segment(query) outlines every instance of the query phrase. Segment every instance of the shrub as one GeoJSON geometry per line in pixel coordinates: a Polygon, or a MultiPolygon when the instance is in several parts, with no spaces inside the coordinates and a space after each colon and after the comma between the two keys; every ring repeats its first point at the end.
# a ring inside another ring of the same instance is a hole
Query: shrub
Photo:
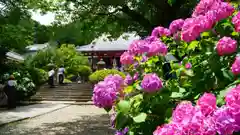
{"type": "Polygon", "coordinates": [[[113,69],[107,69],[105,70],[100,70],[96,71],[89,76],[89,78],[90,82],[95,84],[96,83],[100,81],[103,81],[105,77],[111,74],[113,74],[111,75],[117,74],[123,77],[124,78],[125,78],[125,74],[117,70],[113,69]]]}
{"type": "Polygon", "coordinates": [[[113,127],[117,129],[118,134],[131,135],[149,135],[196,134],[209,134],[213,135],[220,134],[234,134],[234,132],[239,132],[239,117],[240,105],[239,101],[240,93],[240,56],[238,55],[240,48],[238,44],[240,40],[240,12],[237,11],[239,5],[232,5],[229,3],[220,1],[208,2],[201,0],[191,18],[174,20],[170,25],[168,29],[160,26],[153,29],[151,36],[145,39],[135,41],[130,45],[129,50],[121,56],[120,61],[124,64],[129,65],[129,72],[124,83],[117,77],[108,77],[94,87],[93,101],[96,106],[103,108],[107,111],[113,109],[114,113],[111,118],[113,127]],[[169,62],[171,66],[168,66],[165,55],[168,53],[172,54],[179,59],[179,63],[169,62]]]}
{"type": "Polygon", "coordinates": [[[28,99],[33,95],[35,94],[37,89],[36,90],[36,85],[34,84],[32,78],[31,80],[31,75],[26,71],[19,71],[18,69],[18,71],[10,73],[4,74],[4,79],[6,82],[9,77],[9,75],[13,74],[17,83],[16,90],[17,88],[17,101],[27,100],[28,99]]]}
{"type": "Polygon", "coordinates": [[[79,69],[79,74],[86,82],[89,76],[92,72],[91,68],[88,66],[80,66],[79,69]]]}
{"type": "Polygon", "coordinates": [[[31,71],[30,69],[28,70],[34,83],[38,86],[39,86],[47,82],[48,78],[48,74],[45,70],[36,68],[33,68],[31,71]]]}
{"type": "Polygon", "coordinates": [[[66,83],[72,83],[72,81],[68,79],[65,78],[63,82],[66,83]]]}
{"type": "Polygon", "coordinates": [[[88,59],[77,52],[74,45],[67,45],[63,44],[60,48],[54,49],[56,48],[47,48],[49,49],[39,51],[36,55],[30,56],[26,59],[25,64],[29,67],[33,67],[39,69],[49,70],[48,66],[50,63],[54,65],[57,68],[63,65],[64,65],[66,72],[66,76],[68,76],[70,74],[78,75],[81,69],[81,66],[87,66],[88,64],[88,59]]]}

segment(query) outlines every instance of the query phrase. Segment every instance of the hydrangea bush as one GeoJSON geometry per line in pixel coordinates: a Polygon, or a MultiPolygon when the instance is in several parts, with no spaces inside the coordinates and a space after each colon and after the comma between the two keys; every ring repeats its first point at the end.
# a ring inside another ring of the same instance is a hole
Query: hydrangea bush
{"type": "Polygon", "coordinates": [[[239,76],[240,72],[240,56],[237,54],[239,50],[240,14],[237,10],[238,5],[220,0],[201,0],[196,7],[191,17],[186,19],[180,19],[174,20],[170,25],[168,29],[160,26],[153,29],[151,35],[143,40],[134,41],[126,52],[120,58],[121,63],[129,67],[129,72],[125,79],[122,78],[118,75],[111,75],[105,78],[105,80],[95,85],[93,99],[95,105],[108,111],[112,110],[111,125],[117,130],[115,135],[214,135],[218,134],[223,135],[231,135],[240,131],[240,84],[240,80],[239,76]],[[175,56],[178,60],[168,62],[166,57],[168,53],[175,56]]]}

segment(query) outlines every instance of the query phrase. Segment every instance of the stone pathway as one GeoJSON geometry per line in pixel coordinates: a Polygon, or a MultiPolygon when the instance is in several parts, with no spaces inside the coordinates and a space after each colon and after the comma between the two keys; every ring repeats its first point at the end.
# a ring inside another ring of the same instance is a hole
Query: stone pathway
{"type": "Polygon", "coordinates": [[[0,112],[0,125],[7,124],[7,123],[21,120],[34,117],[59,109],[69,106],[70,105],[62,104],[58,104],[46,103],[44,104],[38,104],[26,106],[22,106],[15,108],[17,109],[8,110],[4,110],[0,112]]]}
{"type": "MultiPolygon", "coordinates": [[[[112,135],[114,134],[114,130],[110,128],[109,119],[109,115],[102,109],[97,108],[91,105],[71,105],[63,108],[47,114],[30,119],[13,123],[0,127],[0,134],[3,135],[112,135]]],[[[27,111],[24,113],[28,113],[27,111]]]]}

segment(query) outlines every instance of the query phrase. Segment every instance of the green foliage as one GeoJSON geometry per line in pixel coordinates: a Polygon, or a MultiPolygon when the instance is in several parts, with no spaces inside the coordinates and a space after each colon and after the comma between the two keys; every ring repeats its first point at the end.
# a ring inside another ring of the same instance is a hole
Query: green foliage
{"type": "Polygon", "coordinates": [[[160,25],[164,26],[168,26],[170,21],[179,18],[184,18],[190,16],[192,11],[198,0],[161,0],[163,1],[151,0],[142,1],[136,0],[116,0],[118,1],[100,0],[95,1],[93,0],[83,0],[79,1],[73,0],[59,0],[56,2],[51,4],[52,7],[58,8],[61,12],[57,12],[57,16],[56,18],[58,22],[55,23],[55,34],[53,38],[61,43],[71,43],[80,45],[88,44],[93,40],[103,34],[109,34],[109,38],[116,38],[126,32],[136,32],[139,36],[144,36],[148,35],[151,31],[153,27],[160,25]],[[69,24],[69,19],[70,17],[72,20],[69,24]]]}
{"type": "Polygon", "coordinates": [[[57,58],[56,57],[56,54],[54,49],[52,48],[47,48],[49,49],[38,51],[35,55],[27,57],[25,61],[26,65],[29,67],[33,67],[42,69],[47,70],[48,70],[48,66],[46,66],[50,63],[53,63],[53,59],[57,58]]]}
{"type": "MultiPolygon", "coordinates": [[[[33,0],[29,1],[21,0],[20,1],[14,0],[1,0],[0,3],[1,7],[0,16],[0,27],[1,31],[0,36],[0,46],[4,47],[8,49],[23,52],[26,46],[30,45],[34,43],[44,43],[50,40],[51,34],[49,30],[50,30],[50,28],[45,26],[40,25],[39,23],[31,19],[31,14],[27,8],[30,8],[29,3],[29,2],[34,2],[33,0]]],[[[39,2],[38,2],[34,4],[39,4],[39,2]]],[[[32,4],[33,7],[33,3],[32,4]]]]}
{"type": "Polygon", "coordinates": [[[49,49],[39,51],[36,55],[28,57],[25,62],[28,67],[33,67],[46,70],[47,72],[49,69],[49,65],[50,63],[55,65],[57,68],[63,65],[66,71],[67,76],[68,75],[72,75],[70,74],[76,75],[80,74],[84,76],[88,76],[91,72],[91,70],[88,66],[88,59],[77,52],[76,53],[75,46],[73,45],[67,45],[63,44],[60,48],[47,48],[49,49]]]}
{"type": "Polygon", "coordinates": [[[64,78],[63,84],[64,83],[72,83],[72,81],[68,79],[64,78]]]}
{"type": "Polygon", "coordinates": [[[88,66],[80,66],[78,72],[81,77],[83,77],[87,79],[92,72],[92,69],[88,66]]]}
{"type": "Polygon", "coordinates": [[[48,74],[45,70],[36,68],[28,68],[28,70],[35,85],[36,84],[38,86],[39,86],[47,82],[48,78],[48,74]]]}
{"type": "Polygon", "coordinates": [[[96,83],[100,81],[103,81],[105,77],[111,74],[113,74],[111,75],[117,74],[123,77],[124,78],[125,78],[125,74],[117,70],[113,69],[107,69],[105,70],[100,70],[96,71],[89,76],[89,78],[90,82],[95,84],[96,83]]]}

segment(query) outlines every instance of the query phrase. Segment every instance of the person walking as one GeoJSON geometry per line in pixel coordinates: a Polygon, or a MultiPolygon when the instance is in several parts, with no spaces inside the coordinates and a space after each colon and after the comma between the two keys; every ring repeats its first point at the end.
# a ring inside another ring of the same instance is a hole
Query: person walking
{"type": "Polygon", "coordinates": [[[63,84],[64,81],[64,77],[65,69],[63,65],[58,69],[58,80],[59,84],[63,84]]]}
{"type": "Polygon", "coordinates": [[[7,96],[7,105],[9,109],[17,108],[16,107],[16,87],[17,83],[14,76],[12,74],[9,78],[9,79],[3,90],[7,96]]]}
{"type": "Polygon", "coordinates": [[[48,83],[50,87],[50,88],[54,88],[54,76],[55,72],[53,67],[48,73],[49,76],[48,83]]]}

